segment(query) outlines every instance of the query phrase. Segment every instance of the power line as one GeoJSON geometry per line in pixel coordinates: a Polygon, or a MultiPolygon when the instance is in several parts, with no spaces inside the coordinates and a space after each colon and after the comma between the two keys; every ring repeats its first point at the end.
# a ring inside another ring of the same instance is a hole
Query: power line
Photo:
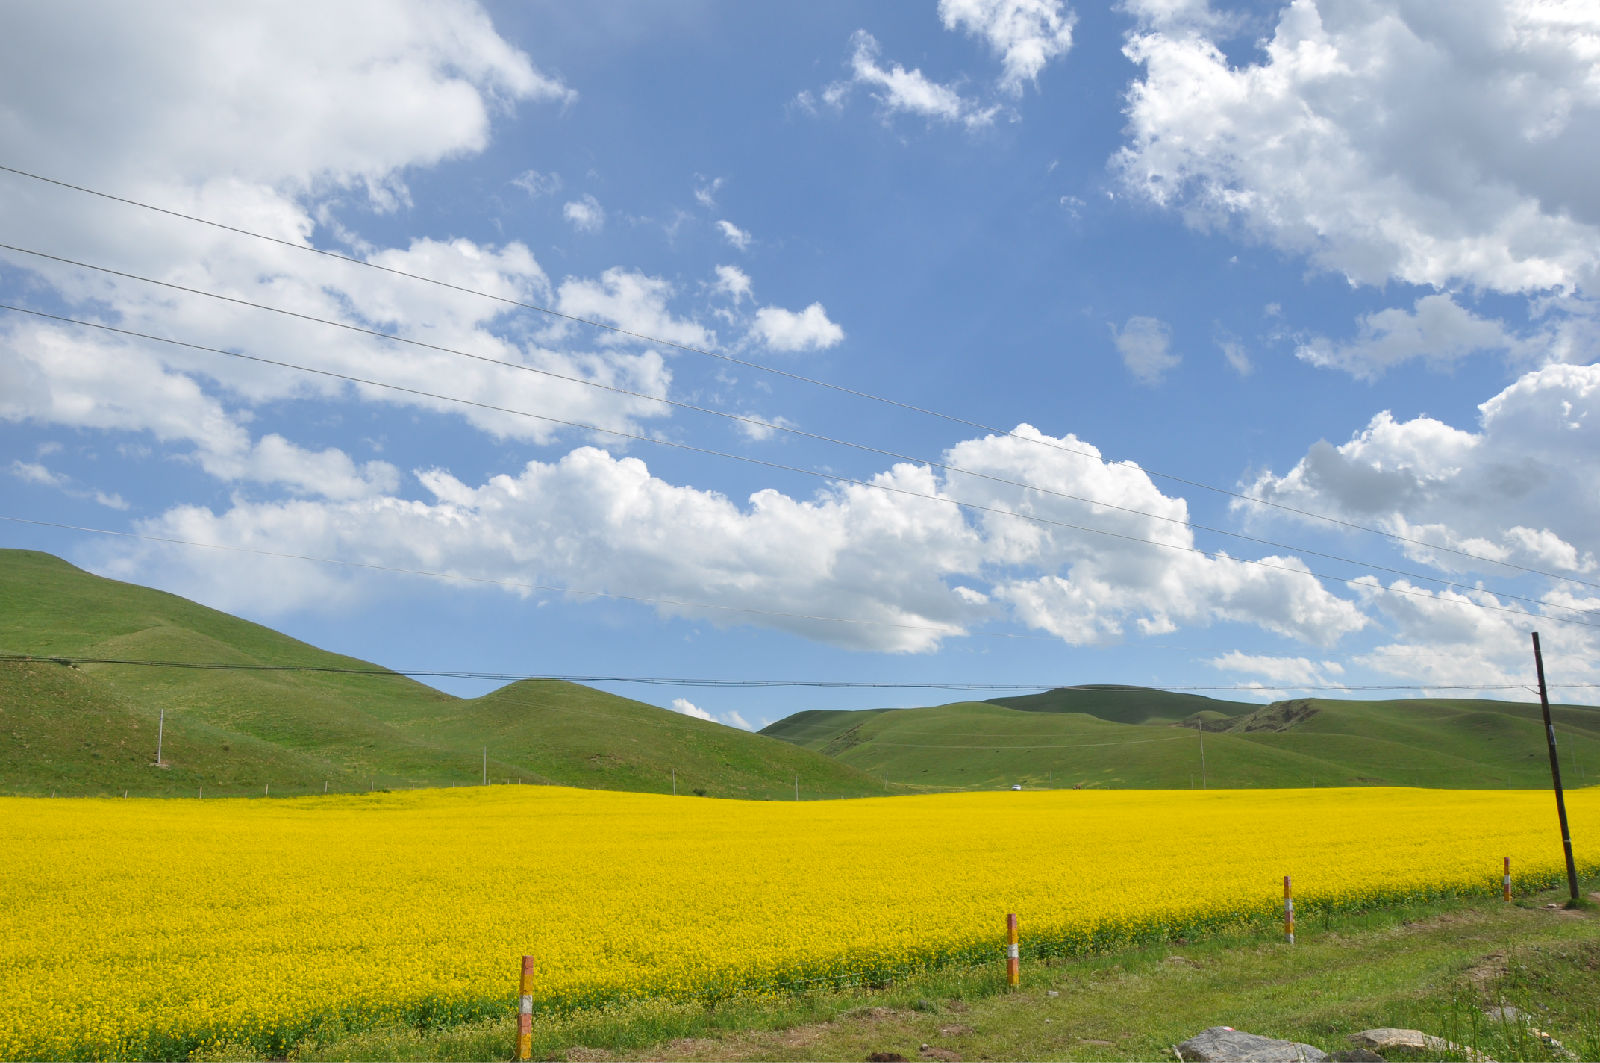
{"type": "Polygon", "coordinates": [[[866,444],[804,430],[796,426],[774,422],[637,391],[521,363],[513,362],[331,319],[173,283],[0,242],[0,250],[11,251],[185,293],[358,333],[363,335],[542,376],[616,394],[734,421],[747,425],[918,464],[969,477],[1183,527],[1190,532],[1203,531],[1259,545],[1289,551],[1410,579],[1428,581],[1456,590],[1488,590],[1497,596],[1537,605],[1547,604],[1529,596],[1463,583],[1441,577],[1311,549],[1087,497],[866,444]]]}
{"type": "MultiPolygon", "coordinates": [[[[607,683],[720,688],[762,688],[795,687],[835,689],[1029,690],[1038,691],[1063,688],[1070,685],[1045,683],[1023,684],[963,682],[895,682],[792,679],[743,679],[538,673],[505,673],[463,670],[433,670],[341,667],[299,664],[247,664],[232,662],[204,662],[9,653],[0,653],[0,663],[32,663],[68,666],[95,665],[164,668],[201,671],[280,672],[329,674],[374,677],[422,677],[476,679],[501,682],[552,681],[575,683],[607,683]]],[[[1515,690],[1527,688],[1523,685],[1376,684],[1341,686],[1276,686],[1238,685],[1178,686],[1162,688],[1170,692],[1203,690],[1251,692],[1260,691],[1515,690]]],[[[1600,687],[1600,683],[1554,684],[1557,689],[1586,689],[1600,687]]]]}
{"type": "MultiPolygon", "coordinates": [[[[1088,526],[871,481],[867,481],[645,435],[573,421],[454,396],[449,396],[346,374],[140,332],[26,308],[0,303],[2,309],[132,337],[403,393],[561,425],[705,455],[714,456],[882,492],[950,504],[973,511],[1016,518],[1043,525],[1067,529],[1219,560],[1223,559],[1268,570],[1308,576],[1323,581],[1349,584],[1351,579],[1283,565],[1273,565],[1257,559],[1233,558],[1223,552],[1149,539],[1145,537],[1088,526]]],[[[1528,619],[1535,615],[1525,610],[1486,604],[1468,597],[1448,598],[1415,588],[1384,587],[1380,584],[1370,589],[1381,593],[1509,613],[1528,619]]],[[[1586,627],[1600,627],[1593,622],[1547,613],[1541,614],[1543,619],[1586,627]]],[[[1545,609],[1555,608],[1585,616],[1592,611],[1537,602],[1545,609]]]]}
{"type": "MultiPolygon", "coordinates": [[[[581,324],[651,343],[703,356],[998,435],[1104,462],[1103,454],[1043,438],[1028,436],[975,421],[744,359],[704,347],[667,340],[592,319],[566,313],[531,302],[494,294],[319,248],[97,190],[0,164],[0,171],[104,199],[316,255],[581,324]]],[[[1141,466],[1146,474],[1234,499],[1404,543],[1518,571],[1598,589],[1600,584],[1405,536],[1392,532],[1141,466]]]]}

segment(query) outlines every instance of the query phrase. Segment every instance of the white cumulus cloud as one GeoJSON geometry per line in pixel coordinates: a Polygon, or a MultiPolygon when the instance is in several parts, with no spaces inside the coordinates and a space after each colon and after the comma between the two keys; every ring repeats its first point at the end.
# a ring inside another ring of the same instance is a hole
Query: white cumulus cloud
{"type": "Polygon", "coordinates": [[[843,340],[844,333],[841,327],[829,319],[822,305],[815,301],[801,311],[795,312],[774,306],[765,306],[756,311],[752,330],[767,347],[775,350],[792,351],[822,349],[834,346],[843,340]]]}
{"type": "MultiPolygon", "coordinates": [[[[863,484],[831,484],[804,498],[762,489],[742,502],[656,477],[643,462],[588,447],[471,485],[438,468],[416,471],[427,496],[414,499],[394,495],[257,502],[237,498],[223,511],[181,506],[142,526],[152,534],[219,544],[269,543],[276,552],[357,559],[398,568],[442,570],[477,579],[571,588],[575,601],[611,589],[655,601],[658,614],[726,625],[755,624],[842,647],[885,652],[926,652],[991,620],[1010,620],[1077,645],[1101,644],[1220,622],[1247,624],[1313,645],[1331,645],[1369,622],[1357,604],[1327,588],[1293,557],[1234,558],[1197,552],[1183,500],[1163,495],[1137,465],[1101,461],[1093,448],[1071,437],[1054,441],[1024,424],[1017,435],[967,440],[946,453],[947,462],[997,479],[956,476],[953,484],[927,467],[896,465],[863,484]],[[1039,485],[1038,491],[999,482],[1000,478],[1039,485]],[[962,509],[951,497],[984,509],[962,509]]],[[[226,609],[230,592],[267,611],[353,594],[360,576],[304,564],[142,545],[134,548],[125,565],[162,566],[164,585],[190,589],[226,609]]]]}
{"type": "Polygon", "coordinates": [[[580,199],[566,202],[563,207],[563,215],[577,230],[585,232],[597,232],[605,226],[606,213],[598,200],[591,194],[585,194],[580,199]]]}
{"type": "Polygon", "coordinates": [[[1391,307],[1360,318],[1357,335],[1354,339],[1339,343],[1319,336],[1299,345],[1296,356],[1314,365],[1340,369],[1362,379],[1374,379],[1393,367],[1411,360],[1422,360],[1434,368],[1446,368],[1478,352],[1505,354],[1523,350],[1525,342],[1509,332],[1500,321],[1483,318],[1460,306],[1449,294],[1441,293],[1419,297],[1411,311],[1391,307]]]}
{"type": "Polygon", "coordinates": [[[712,286],[714,291],[731,296],[737,301],[751,296],[752,282],[750,277],[736,266],[718,265],[715,269],[717,280],[712,286]]]}
{"type": "Polygon", "coordinates": [[[747,249],[751,239],[751,234],[735,225],[729,221],[724,219],[717,222],[718,229],[729,244],[742,251],[747,249]]]}
{"type": "Polygon", "coordinates": [[[987,41],[992,51],[1001,58],[1003,71],[999,82],[1001,89],[1013,95],[1021,94],[1025,83],[1036,83],[1039,73],[1051,60],[1070,50],[1075,17],[1060,0],[940,0],[938,12],[947,29],[960,28],[987,41]]]}
{"type": "MultiPolygon", "coordinates": [[[[1480,406],[1476,430],[1458,428],[1426,416],[1400,422],[1385,411],[1341,445],[1318,442],[1286,474],[1263,473],[1245,489],[1251,494],[1291,507],[1378,526],[1394,534],[1447,548],[1443,551],[1406,543],[1409,556],[1450,571],[1478,570],[1505,577],[1506,568],[1465,559],[1451,549],[1537,569],[1575,574],[1595,572],[1600,548],[1600,498],[1593,486],[1596,456],[1600,454],[1600,365],[1556,365],[1529,372],[1480,406]]],[[[1234,508],[1260,514],[1256,508],[1239,501],[1234,508]]]]}
{"type": "MultiPolygon", "coordinates": [[[[831,83],[823,92],[823,100],[834,107],[842,106],[854,87],[864,86],[877,102],[885,115],[901,113],[978,128],[991,124],[999,110],[997,106],[984,106],[963,96],[956,86],[936,82],[915,68],[909,70],[897,62],[885,66],[880,63],[881,47],[873,35],[864,30],[857,30],[850,39],[850,80],[831,83]]],[[[808,92],[801,97],[802,104],[811,104],[808,92]]]]}
{"type": "Polygon", "coordinates": [[[1600,260],[1600,183],[1590,178],[1600,164],[1600,8],[1592,4],[1515,0],[1438,4],[1402,0],[1293,0],[1282,7],[1257,59],[1231,63],[1214,35],[1219,27],[1203,4],[1140,0],[1132,8],[1145,19],[1124,50],[1144,71],[1127,96],[1129,144],[1114,160],[1125,186],[1155,203],[1180,210],[1196,226],[1231,225],[1357,282],[1381,286],[1388,279],[1441,287],[1458,283],[1503,293],[1592,287],[1600,260]]]}
{"type": "Polygon", "coordinates": [[[673,711],[698,719],[708,721],[714,721],[714,717],[708,712],[697,706],[687,699],[679,697],[672,700],[671,707],[673,711]]]}
{"type": "Polygon", "coordinates": [[[1119,329],[1116,325],[1111,326],[1113,341],[1127,368],[1142,382],[1149,385],[1157,384],[1166,373],[1180,364],[1181,358],[1171,352],[1171,331],[1168,325],[1156,318],[1145,316],[1133,316],[1119,329]]]}

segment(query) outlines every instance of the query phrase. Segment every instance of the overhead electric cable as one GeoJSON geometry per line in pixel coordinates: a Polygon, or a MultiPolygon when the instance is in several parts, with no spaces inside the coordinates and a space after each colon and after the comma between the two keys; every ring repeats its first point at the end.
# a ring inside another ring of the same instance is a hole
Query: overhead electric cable
{"type": "Polygon", "coordinates": [[[1500,597],[1543,606],[1540,599],[1436,576],[1298,546],[1074,494],[926,458],[804,430],[796,426],[773,422],[637,391],[521,363],[509,361],[335,320],[160,280],[0,242],[0,249],[24,254],[135,281],[433,351],[725,419],[773,431],[935,468],[948,472],[1184,527],[1191,531],[1203,531],[1277,549],[1281,549],[1401,577],[1432,582],[1455,590],[1488,591],[1500,597]]]}
{"type": "MultiPolygon", "coordinates": [[[[644,435],[421,390],[239,352],[226,350],[1,303],[1,309],[190,349],[447,402],[458,403],[500,413],[534,419],[671,448],[723,458],[888,493],[955,505],[961,508],[1128,541],[1217,560],[1225,558],[1239,564],[1312,577],[1319,580],[1347,584],[1353,582],[1349,576],[1335,576],[1247,558],[1232,558],[1224,552],[1154,540],[1131,534],[1097,528],[875,482],[860,480],[815,470],[644,435]]],[[[1380,593],[1414,597],[1534,618],[1525,610],[1489,605],[1467,597],[1447,598],[1416,589],[1377,586],[1367,588],[1380,593]]],[[[1542,619],[1588,627],[1600,627],[1587,621],[1545,613],[1542,619]]],[[[1545,609],[1558,608],[1584,616],[1592,611],[1541,603],[1545,609]]]]}
{"type": "MultiPolygon", "coordinates": [[[[67,666],[92,665],[170,668],[203,671],[284,672],[317,673],[377,677],[420,677],[477,679],[500,682],[547,681],[582,683],[614,683],[721,688],[765,688],[796,687],[842,689],[1037,690],[1070,688],[1070,684],[1031,683],[1027,684],[922,681],[918,682],[787,679],[742,679],[606,675],[602,674],[506,673],[466,670],[435,670],[343,667],[301,664],[255,664],[10,653],[0,653],[0,663],[35,663],[67,666]]],[[[1249,692],[1272,691],[1511,690],[1528,689],[1522,684],[1483,685],[1403,684],[1280,686],[1249,684],[1162,687],[1167,691],[1220,691],[1249,692]]],[[[1557,689],[1587,689],[1600,687],[1600,683],[1554,684],[1557,689]]],[[[970,748],[995,748],[987,745],[970,748]]]]}
{"type": "MultiPolygon", "coordinates": [[[[0,164],[0,170],[25,178],[305,252],[600,329],[639,340],[692,353],[856,397],[1098,461],[1106,460],[1100,452],[1072,447],[1051,439],[1029,436],[943,412],[741,358],[704,347],[672,341],[525,301],[479,290],[301,243],[238,227],[0,164]]],[[[1148,475],[1254,504],[1399,542],[1573,584],[1600,588],[1600,584],[1412,537],[1141,466],[1148,475]]]]}

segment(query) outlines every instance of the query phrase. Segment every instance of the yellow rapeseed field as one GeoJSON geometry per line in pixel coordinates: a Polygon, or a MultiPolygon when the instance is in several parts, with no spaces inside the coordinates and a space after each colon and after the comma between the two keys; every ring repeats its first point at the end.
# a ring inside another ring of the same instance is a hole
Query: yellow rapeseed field
{"type": "MultiPolygon", "coordinates": [[[[629,996],[712,997],[731,992],[779,992],[810,979],[873,980],[927,964],[999,958],[1006,912],[1020,914],[1025,957],[1225,924],[1278,911],[1283,874],[1293,874],[1300,911],[1391,896],[1496,890],[1505,854],[1523,885],[1554,882],[1563,872],[1550,794],[1390,789],[982,793],[832,802],[762,803],[531,787],[495,787],[346,797],[225,801],[0,799],[0,1055],[7,1059],[181,1057],[202,1044],[233,1040],[281,1053],[318,1021],[443,1020],[510,1009],[521,954],[537,957],[539,1005],[554,1008],[629,996]]],[[[1574,834],[1591,842],[1600,834],[1600,788],[1569,795],[1574,834]]]]}

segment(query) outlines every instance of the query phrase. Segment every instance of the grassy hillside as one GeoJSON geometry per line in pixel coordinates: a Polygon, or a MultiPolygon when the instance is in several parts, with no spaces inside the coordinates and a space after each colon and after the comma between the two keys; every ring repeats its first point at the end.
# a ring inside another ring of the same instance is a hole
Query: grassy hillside
{"type": "MultiPolygon", "coordinates": [[[[518,683],[473,700],[455,698],[403,676],[0,662],[0,793],[189,795],[278,794],[481,783],[485,745],[490,779],[662,792],[693,793],[733,797],[792,799],[797,774],[802,797],[883,794],[884,781],[808,750],[574,684],[541,681],[518,683]],[[160,767],[154,763],[160,710],[166,710],[160,767]]],[[[329,653],[266,628],[159,591],[95,577],[45,553],[0,550],[0,653],[225,664],[372,669],[366,662],[329,653]]]]}
{"type": "Polygon", "coordinates": [[[1250,713],[1259,706],[1253,704],[1220,700],[1194,694],[1178,693],[1124,685],[1097,684],[1055,689],[1039,694],[990,699],[987,703],[1030,712],[1083,713],[1114,723],[1134,724],[1179,722],[1204,713],[1208,720],[1235,717],[1250,713]]]}
{"type": "MultiPolygon", "coordinates": [[[[1099,712],[1007,707],[1014,699],[896,710],[803,714],[773,723],[763,732],[822,752],[891,782],[936,787],[1060,786],[1168,788],[1280,787],[1379,784],[1459,788],[1548,787],[1548,760],[1538,705],[1443,699],[1348,701],[1313,699],[1259,706],[1222,702],[1187,716],[1183,696],[1119,688],[1115,698],[1093,705],[1099,712]],[[1142,716],[1148,723],[1113,722],[1099,715],[1142,716]],[[1203,734],[1195,725],[1206,718],[1203,734]]],[[[1600,784],[1600,708],[1559,706],[1553,712],[1567,786],[1600,784]]],[[[1075,690],[1036,696],[1033,705],[1072,704],[1075,690]]]]}

